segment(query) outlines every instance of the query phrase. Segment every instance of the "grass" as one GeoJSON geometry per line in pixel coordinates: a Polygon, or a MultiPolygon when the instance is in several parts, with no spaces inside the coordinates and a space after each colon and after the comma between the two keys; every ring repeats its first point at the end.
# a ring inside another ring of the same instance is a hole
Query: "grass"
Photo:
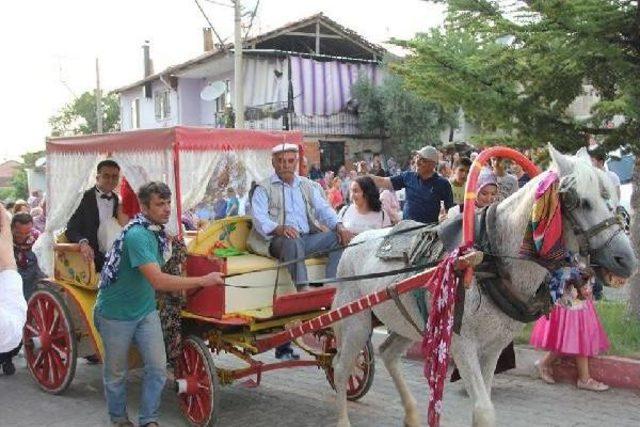
{"type": "MultiPolygon", "coordinates": [[[[596,303],[598,314],[611,343],[611,347],[607,354],[612,355],[640,359],[640,320],[631,318],[626,314],[627,307],[625,302],[619,301],[600,301],[596,303]]],[[[533,324],[533,323],[527,325],[521,333],[514,340],[516,344],[528,344],[533,324]]]]}

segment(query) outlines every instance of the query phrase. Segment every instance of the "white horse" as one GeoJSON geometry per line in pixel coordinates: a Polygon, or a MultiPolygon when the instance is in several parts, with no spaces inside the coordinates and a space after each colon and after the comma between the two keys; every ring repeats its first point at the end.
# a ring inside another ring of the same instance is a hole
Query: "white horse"
{"type": "MultiPolygon", "coordinates": [[[[563,197],[563,236],[568,249],[576,253],[581,249],[588,252],[592,262],[618,276],[630,277],[637,269],[637,260],[629,238],[610,222],[617,204],[615,191],[610,180],[603,172],[592,167],[587,153],[583,149],[575,156],[563,155],[549,145],[553,168],[561,178],[560,190],[570,197],[563,197]]],[[[452,337],[451,351],[473,405],[473,426],[495,426],[495,413],[491,398],[491,388],[497,360],[501,352],[525,326],[504,314],[479,288],[474,281],[472,287],[466,291],[464,312],[460,334],[452,337]]],[[[393,302],[387,301],[368,310],[347,318],[334,326],[339,351],[333,361],[337,393],[338,427],[350,426],[347,409],[346,390],[347,380],[357,356],[371,335],[373,313],[388,328],[390,335],[380,347],[380,355],[398,390],[405,410],[405,426],[416,427],[420,425],[416,402],[406,384],[401,371],[400,358],[413,343],[422,340],[422,336],[403,316],[393,302]]],[[[521,299],[526,300],[533,295],[546,276],[547,270],[535,263],[518,257],[533,206],[539,176],[498,205],[495,216],[497,235],[491,237],[497,252],[505,257],[500,259],[501,277],[509,281],[510,286],[521,299]]],[[[366,233],[358,237],[362,244],[349,248],[344,252],[338,268],[338,276],[344,277],[368,273],[388,271],[404,267],[404,263],[383,261],[374,255],[380,242],[380,236],[388,233],[388,229],[366,233]]],[[[394,283],[399,276],[345,283],[339,287],[334,302],[335,308],[394,283]]],[[[423,324],[414,297],[404,294],[400,299],[417,325],[423,324]]]]}

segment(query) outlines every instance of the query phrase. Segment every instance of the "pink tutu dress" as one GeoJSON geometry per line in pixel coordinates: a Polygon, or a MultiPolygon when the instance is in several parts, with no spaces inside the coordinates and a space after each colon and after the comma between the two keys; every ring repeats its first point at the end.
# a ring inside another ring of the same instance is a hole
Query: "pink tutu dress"
{"type": "Polygon", "coordinates": [[[591,299],[585,300],[572,299],[569,305],[559,301],[551,312],[548,319],[544,316],[537,320],[531,333],[530,344],[535,347],[562,355],[592,357],[608,350],[610,344],[591,299]]]}

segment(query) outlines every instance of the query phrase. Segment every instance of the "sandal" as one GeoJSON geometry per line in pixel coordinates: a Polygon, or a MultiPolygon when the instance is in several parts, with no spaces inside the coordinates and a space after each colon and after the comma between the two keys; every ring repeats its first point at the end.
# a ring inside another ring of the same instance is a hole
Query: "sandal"
{"type": "Polygon", "coordinates": [[[609,389],[609,386],[603,383],[597,381],[590,377],[587,381],[578,380],[576,384],[577,388],[587,390],[600,392],[601,391],[605,391],[609,389]]]}
{"type": "Polygon", "coordinates": [[[541,379],[548,384],[555,384],[551,367],[547,366],[540,360],[539,360],[534,363],[537,368],[541,379]]]}

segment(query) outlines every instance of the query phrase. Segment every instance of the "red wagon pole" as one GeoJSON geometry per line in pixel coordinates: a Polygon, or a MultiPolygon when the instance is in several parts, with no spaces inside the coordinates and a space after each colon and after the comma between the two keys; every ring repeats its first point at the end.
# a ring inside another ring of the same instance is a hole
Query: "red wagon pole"
{"type": "Polygon", "coordinates": [[[465,193],[463,215],[463,245],[473,246],[475,231],[475,203],[476,195],[475,190],[479,175],[482,169],[492,157],[498,157],[510,159],[518,163],[531,178],[535,177],[540,173],[540,169],[528,158],[518,151],[507,147],[493,147],[483,150],[474,161],[468,176],[465,189],[465,193]]]}
{"type": "MultiPolygon", "coordinates": [[[[255,345],[260,353],[300,337],[308,333],[327,328],[332,324],[352,315],[363,311],[391,299],[391,293],[402,294],[429,284],[426,290],[433,292],[432,287],[438,286],[440,283],[429,283],[430,278],[434,274],[438,267],[434,267],[374,293],[365,296],[298,325],[256,342],[255,345]]],[[[477,251],[459,257],[455,268],[465,268],[471,265],[476,265],[482,260],[477,251]]]]}

